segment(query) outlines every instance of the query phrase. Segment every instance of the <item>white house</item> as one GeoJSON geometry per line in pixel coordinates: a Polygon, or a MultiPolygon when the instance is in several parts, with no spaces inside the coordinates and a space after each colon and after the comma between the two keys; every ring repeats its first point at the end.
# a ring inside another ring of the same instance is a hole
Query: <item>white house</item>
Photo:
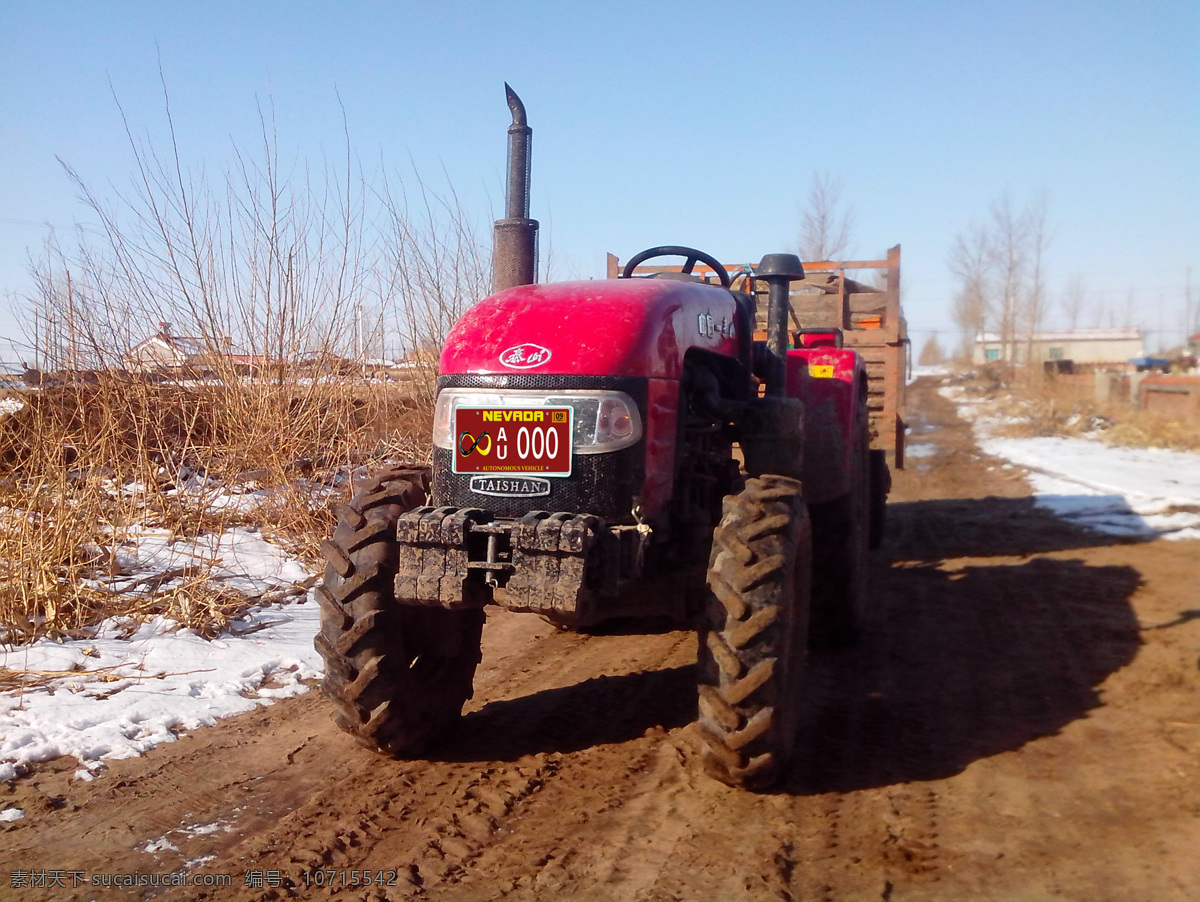
{"type": "MultiPolygon", "coordinates": [[[[1018,363],[1031,362],[1035,365],[1048,360],[1069,360],[1091,368],[1104,367],[1124,367],[1130,359],[1144,356],[1144,346],[1141,330],[1135,327],[1038,331],[1031,336],[1018,334],[1013,342],[1012,357],[1018,363]]],[[[980,364],[999,360],[1006,356],[1000,333],[986,332],[976,335],[973,363],[980,364]]]]}
{"type": "Polygon", "coordinates": [[[172,334],[170,323],[160,322],[158,332],[131,348],[127,355],[130,368],[134,370],[153,370],[163,368],[188,366],[196,363],[208,352],[204,339],[198,337],[180,336],[172,334]]]}

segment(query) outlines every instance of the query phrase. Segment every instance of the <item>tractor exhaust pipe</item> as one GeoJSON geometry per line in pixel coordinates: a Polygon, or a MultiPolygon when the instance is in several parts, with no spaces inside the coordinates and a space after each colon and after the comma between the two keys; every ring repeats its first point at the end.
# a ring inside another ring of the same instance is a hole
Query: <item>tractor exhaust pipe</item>
{"type": "Polygon", "coordinates": [[[538,222],[529,218],[529,185],[531,161],[530,153],[532,130],[527,124],[524,105],[515,92],[505,83],[507,102],[512,113],[513,121],[509,128],[506,195],[506,218],[494,223],[493,269],[493,293],[515,286],[535,283],[537,279],[537,236],[538,222]]]}
{"type": "Polygon", "coordinates": [[[790,281],[804,279],[804,271],[800,260],[795,254],[780,253],[764,255],[754,276],[768,282],[767,351],[774,360],[772,377],[767,379],[767,394],[783,396],[784,392],[784,378],[788,345],[787,325],[790,302],[789,297],[790,281]]]}

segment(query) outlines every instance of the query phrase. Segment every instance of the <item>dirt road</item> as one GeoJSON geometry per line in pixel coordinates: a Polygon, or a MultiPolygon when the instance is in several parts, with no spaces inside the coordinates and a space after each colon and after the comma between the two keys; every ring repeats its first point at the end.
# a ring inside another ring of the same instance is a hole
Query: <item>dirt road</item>
{"type": "Polygon", "coordinates": [[[811,657],[800,754],[776,793],[747,795],[711,781],[700,772],[694,725],[694,637],[682,630],[637,636],[561,634],[530,616],[491,615],[475,695],[456,741],[429,762],[394,762],[362,750],[332,726],[327,705],[316,692],[200,731],[138,759],[116,762],[93,784],[73,780],[74,760],[51,763],[0,791],[28,814],[0,828],[0,899],[245,899],[594,900],[624,902],[679,900],[1200,900],[1200,542],[1117,543],[1073,528],[1033,508],[1021,472],[980,456],[966,427],[927,384],[914,390],[916,439],[933,447],[896,478],[886,543],[874,565],[875,620],[859,648],[811,657]],[[107,873],[232,875],[231,887],[128,890],[90,887],[12,888],[9,872],[41,869],[92,876],[107,873]],[[394,873],[394,886],[350,887],[363,869],[394,873]]]}

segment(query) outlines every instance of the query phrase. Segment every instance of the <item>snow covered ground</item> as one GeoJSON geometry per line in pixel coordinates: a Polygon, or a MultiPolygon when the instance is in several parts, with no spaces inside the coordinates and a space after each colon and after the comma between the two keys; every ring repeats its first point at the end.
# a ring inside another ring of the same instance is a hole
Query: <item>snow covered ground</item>
{"type": "Polygon", "coordinates": [[[318,621],[318,606],[302,586],[311,581],[309,573],[297,561],[250,529],[231,529],[218,536],[170,543],[165,531],[146,531],[129,554],[137,578],[203,562],[209,578],[252,596],[290,591],[299,603],[258,606],[231,624],[231,629],[210,641],[164,617],[140,624],[124,617],[107,620],[88,639],[57,642],[49,639],[0,651],[0,668],[18,674],[23,685],[0,693],[0,779],[12,779],[26,764],[70,754],[81,761],[76,777],[87,781],[104,768],[103,759],[136,756],[162,742],[174,741],[176,735],[308,690],[304,681],[321,677],[322,663],[312,644],[318,621]]]}
{"type": "Polygon", "coordinates": [[[909,371],[907,375],[907,383],[910,384],[920,377],[931,376],[945,376],[949,375],[953,372],[947,364],[926,365],[914,364],[909,367],[909,371]]]}
{"type": "Polygon", "coordinates": [[[1200,539],[1200,454],[1165,450],[1112,447],[1092,439],[1053,437],[1012,438],[999,435],[1000,427],[1014,421],[996,415],[985,401],[973,399],[958,386],[942,386],[938,393],[957,404],[959,415],[971,421],[977,441],[983,451],[1026,469],[1038,504],[1077,525],[1105,533],[1131,537],[1177,539],[1200,539]]]}

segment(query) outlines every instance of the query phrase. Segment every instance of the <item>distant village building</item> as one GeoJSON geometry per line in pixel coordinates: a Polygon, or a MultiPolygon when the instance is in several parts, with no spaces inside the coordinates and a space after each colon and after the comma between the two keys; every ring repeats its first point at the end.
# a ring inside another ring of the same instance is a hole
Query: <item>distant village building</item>
{"type": "MultiPolygon", "coordinates": [[[[1040,365],[1045,361],[1072,361],[1076,365],[1091,368],[1126,368],[1132,358],[1144,357],[1144,345],[1141,330],[1135,327],[1091,329],[1053,330],[1035,332],[1032,337],[1019,335],[1014,340],[1011,347],[1011,356],[1016,363],[1040,365]]],[[[999,361],[1008,356],[999,333],[987,332],[977,334],[973,358],[975,364],[999,361]]]]}
{"type": "Polygon", "coordinates": [[[126,355],[130,369],[137,371],[143,371],[192,366],[202,363],[207,354],[208,346],[204,339],[199,337],[173,335],[171,324],[166,322],[160,322],[158,332],[134,346],[126,355]]]}

